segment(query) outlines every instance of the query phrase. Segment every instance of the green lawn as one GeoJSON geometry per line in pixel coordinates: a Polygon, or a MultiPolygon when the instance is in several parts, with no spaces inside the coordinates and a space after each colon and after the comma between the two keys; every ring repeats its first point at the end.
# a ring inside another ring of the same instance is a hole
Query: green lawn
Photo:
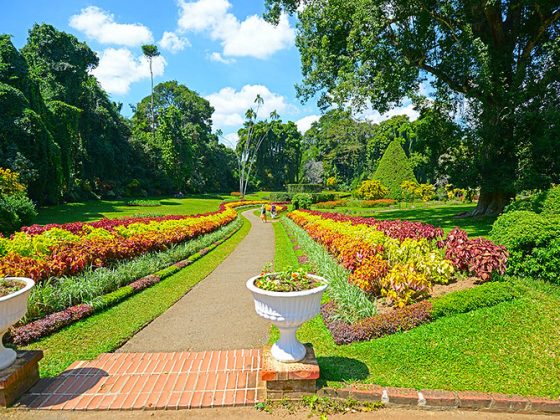
{"type": "MultiPolygon", "coordinates": [[[[495,306],[459,315],[446,317],[404,333],[400,333],[371,341],[339,346],[334,343],[320,316],[304,324],[297,334],[301,342],[312,342],[321,368],[321,382],[330,386],[343,386],[349,382],[375,383],[386,386],[459,390],[470,390],[544,396],[558,398],[560,389],[560,287],[531,280],[514,279],[522,292],[521,298],[495,306]]],[[[276,255],[275,263],[296,258],[292,247],[283,247],[283,253],[293,255],[276,255]]],[[[275,229],[277,241],[285,234],[275,229]]],[[[272,330],[272,340],[277,336],[277,331],[272,330]]]]}
{"type": "MultiPolygon", "coordinates": [[[[159,201],[161,206],[126,206],[129,199],[117,200],[98,200],[70,203],[54,206],[38,208],[38,214],[32,222],[37,224],[64,223],[79,221],[94,221],[103,218],[116,218],[139,215],[198,214],[217,210],[220,203],[225,200],[234,201],[239,199],[228,194],[201,194],[199,195],[190,195],[180,199],[171,197],[155,197],[148,200],[153,201],[159,201]]],[[[247,200],[261,200],[269,195],[265,191],[246,195],[247,200]]]]}
{"type": "Polygon", "coordinates": [[[459,214],[473,210],[476,204],[457,204],[453,203],[443,204],[430,204],[415,203],[409,205],[409,208],[373,208],[369,209],[357,207],[342,207],[327,211],[346,213],[359,216],[371,216],[380,219],[398,219],[424,222],[443,228],[446,233],[456,226],[462,228],[472,237],[488,235],[495,217],[455,217],[459,214]]]}
{"type": "Polygon", "coordinates": [[[51,376],[58,375],[69,365],[77,360],[91,360],[101,353],[113,351],[125,342],[144,326],[164,312],[178,300],[197,283],[203,279],[215,269],[235,248],[250,230],[250,224],[245,218],[243,227],[229,239],[205,256],[174,275],[106,310],[67,327],[24,348],[25,349],[43,349],[45,357],[40,364],[41,376],[51,376]]]}
{"type": "Polygon", "coordinates": [[[160,201],[161,205],[156,207],[128,206],[126,204],[128,200],[101,200],[82,202],[70,203],[54,206],[39,208],[38,215],[33,222],[38,224],[59,223],[64,223],[78,221],[92,221],[100,219],[104,217],[110,218],[114,218],[137,215],[157,214],[158,215],[181,214],[195,214],[208,212],[217,210],[220,203],[226,199],[232,200],[233,197],[226,195],[195,195],[180,199],[172,198],[158,198],[152,199],[160,201]]]}

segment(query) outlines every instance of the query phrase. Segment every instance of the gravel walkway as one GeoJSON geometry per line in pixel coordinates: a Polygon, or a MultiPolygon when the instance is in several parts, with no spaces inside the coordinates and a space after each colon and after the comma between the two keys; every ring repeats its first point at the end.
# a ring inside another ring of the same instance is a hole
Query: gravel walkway
{"type": "Polygon", "coordinates": [[[251,230],[232,253],[205,279],[199,283],[173,306],[135,335],[117,351],[122,352],[168,352],[258,348],[266,343],[270,324],[257,316],[255,312],[252,297],[245,285],[247,279],[259,273],[264,265],[274,261],[274,235],[271,223],[264,224],[253,214],[254,209],[244,211],[243,215],[253,224],[251,230]]]}

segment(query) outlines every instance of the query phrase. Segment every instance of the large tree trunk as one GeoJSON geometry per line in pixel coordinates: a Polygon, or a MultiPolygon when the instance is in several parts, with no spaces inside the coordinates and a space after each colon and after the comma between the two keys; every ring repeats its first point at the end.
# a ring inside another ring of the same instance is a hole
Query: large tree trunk
{"type": "Polygon", "coordinates": [[[513,197],[513,195],[498,191],[490,192],[483,191],[481,190],[477,206],[471,213],[472,216],[476,216],[495,215],[499,214],[503,211],[505,207],[513,197]]]}

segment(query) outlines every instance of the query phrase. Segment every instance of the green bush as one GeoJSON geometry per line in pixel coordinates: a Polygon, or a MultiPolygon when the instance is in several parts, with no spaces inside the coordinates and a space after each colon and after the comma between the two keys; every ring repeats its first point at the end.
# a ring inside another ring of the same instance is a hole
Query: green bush
{"type": "Polygon", "coordinates": [[[283,202],[290,201],[293,195],[287,192],[271,192],[269,197],[270,201],[275,202],[283,202]]]}
{"type": "Polygon", "coordinates": [[[542,209],[542,214],[551,215],[560,215],[560,185],[552,188],[546,192],[546,196],[543,202],[542,209]]]}
{"type": "Polygon", "coordinates": [[[509,252],[508,267],[509,274],[538,278],[560,284],[560,215],[553,215],[538,214],[528,211],[511,211],[500,216],[494,223],[491,233],[491,238],[496,242],[506,246],[509,252]]]}
{"type": "Polygon", "coordinates": [[[547,217],[528,211],[512,211],[501,215],[493,224],[490,236],[494,242],[505,246],[510,251],[518,251],[529,252],[534,248],[538,246],[545,246],[553,239],[560,234],[560,225],[557,217],[547,217]]]}
{"type": "Polygon", "coordinates": [[[372,180],[367,180],[362,182],[359,187],[355,192],[355,196],[360,199],[365,200],[375,200],[384,198],[389,193],[389,189],[382,184],[379,180],[374,179],[372,180]]]}
{"type": "Polygon", "coordinates": [[[309,209],[313,203],[313,197],[311,194],[305,193],[298,193],[300,194],[295,194],[292,198],[292,205],[294,209],[309,209]]]}
{"type": "Polygon", "coordinates": [[[322,191],[322,185],[320,184],[286,184],[288,193],[294,194],[299,193],[317,193],[322,191]]]}
{"type": "Polygon", "coordinates": [[[393,199],[400,200],[402,196],[401,183],[406,180],[417,182],[409,161],[401,145],[400,140],[397,139],[390,143],[381,159],[373,177],[374,179],[378,180],[389,189],[389,193],[388,197],[393,199]]]}
{"type": "Polygon", "coordinates": [[[0,196],[0,232],[6,233],[10,233],[17,230],[22,226],[30,224],[37,214],[34,203],[22,192],[19,192],[11,195],[0,196]]]}
{"type": "Polygon", "coordinates": [[[443,317],[472,311],[481,308],[494,306],[502,302],[509,301],[517,297],[518,294],[513,283],[507,282],[489,282],[471,289],[451,293],[431,300],[432,304],[432,318],[435,319],[443,317]]]}
{"type": "Polygon", "coordinates": [[[336,198],[334,193],[326,192],[322,192],[320,193],[315,193],[311,194],[313,203],[317,203],[321,202],[332,201],[336,198]]]}

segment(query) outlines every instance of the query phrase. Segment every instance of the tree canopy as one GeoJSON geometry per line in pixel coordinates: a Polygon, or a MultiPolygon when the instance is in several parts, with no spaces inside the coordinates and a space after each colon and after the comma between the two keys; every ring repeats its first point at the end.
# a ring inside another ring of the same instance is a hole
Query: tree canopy
{"type": "Polygon", "coordinates": [[[267,0],[269,21],[278,21],[281,12],[297,13],[300,20],[297,41],[301,54],[304,82],[297,90],[304,100],[320,94],[319,106],[326,107],[334,103],[351,104],[358,109],[370,106],[382,112],[417,94],[421,82],[429,80],[435,90],[434,95],[465,108],[464,123],[469,129],[464,146],[473,157],[477,184],[482,188],[477,213],[499,212],[521,186],[545,187],[559,179],[560,150],[558,145],[560,113],[558,105],[560,74],[558,64],[560,52],[560,6],[556,0],[495,0],[491,1],[415,0],[382,1],[362,0],[267,0]],[[547,150],[548,154],[539,156],[534,152],[547,150]],[[541,128],[531,125],[536,118],[541,128]]]}

